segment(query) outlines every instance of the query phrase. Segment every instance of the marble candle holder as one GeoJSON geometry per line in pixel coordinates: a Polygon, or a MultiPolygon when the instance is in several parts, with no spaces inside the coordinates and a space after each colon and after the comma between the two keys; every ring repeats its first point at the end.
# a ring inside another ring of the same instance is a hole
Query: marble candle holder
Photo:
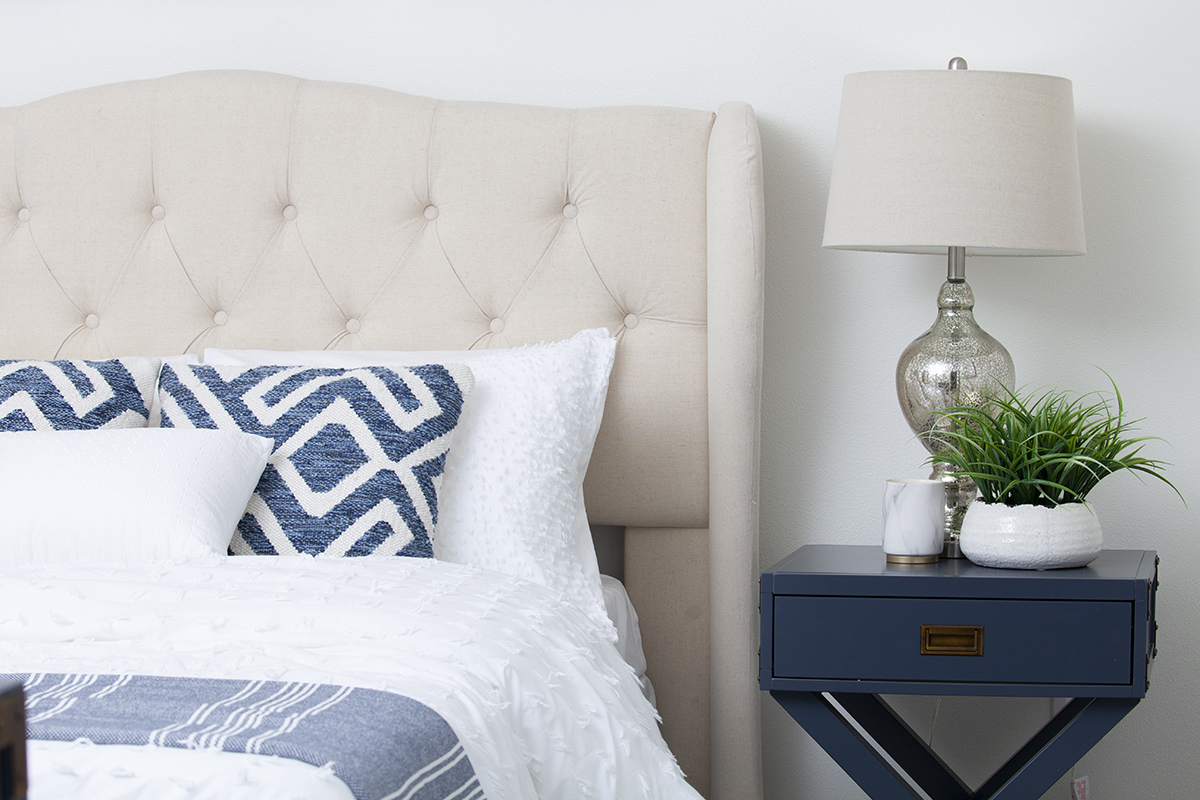
{"type": "Polygon", "coordinates": [[[890,479],[885,481],[883,501],[883,547],[888,562],[908,564],[932,563],[937,561],[943,549],[944,531],[945,484],[941,480],[919,479],[890,479]]]}

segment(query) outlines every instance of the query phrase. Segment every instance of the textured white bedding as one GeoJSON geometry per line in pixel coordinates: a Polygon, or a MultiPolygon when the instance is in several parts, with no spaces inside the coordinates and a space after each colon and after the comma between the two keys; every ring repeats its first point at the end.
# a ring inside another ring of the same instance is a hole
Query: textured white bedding
{"type": "Polygon", "coordinates": [[[601,574],[600,578],[606,613],[617,631],[616,646],[623,659],[632,666],[641,686],[643,693],[652,705],[656,707],[656,698],[653,687],[646,673],[647,664],[644,652],[637,613],[623,584],[615,578],[601,574]]]}
{"type": "Polygon", "coordinates": [[[190,751],[167,748],[96,745],[85,742],[74,743],[30,741],[27,753],[30,777],[28,800],[59,800],[83,798],[90,800],[191,800],[195,798],[231,800],[354,800],[354,795],[330,770],[283,758],[218,751],[190,751]]]}
{"type": "MultiPolygon", "coordinates": [[[[476,568],[416,558],[213,557],[184,564],[72,567],[29,567],[7,571],[0,583],[0,663],[5,671],[132,673],[315,681],[397,691],[419,700],[440,712],[461,738],[489,798],[698,798],[681,776],[656,727],[654,713],[632,673],[603,630],[544,587],[476,568]]],[[[34,746],[31,757],[32,800],[66,797],[162,797],[215,798],[248,797],[345,798],[343,783],[307,765],[288,766],[284,792],[268,793],[263,784],[283,769],[270,758],[209,754],[202,758],[221,759],[220,776],[193,774],[173,762],[186,752],[147,754],[147,749],[60,744],[34,746]],[[159,781],[158,793],[137,787],[159,781]]]]}

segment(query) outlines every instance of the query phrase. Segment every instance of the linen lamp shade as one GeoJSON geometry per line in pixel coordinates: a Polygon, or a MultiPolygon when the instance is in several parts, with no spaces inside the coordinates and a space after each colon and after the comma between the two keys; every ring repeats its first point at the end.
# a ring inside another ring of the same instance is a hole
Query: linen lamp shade
{"type": "Polygon", "coordinates": [[[1071,81],[1037,74],[952,69],[861,72],[845,77],[823,242],[829,248],[917,253],[946,253],[948,247],[966,247],[966,255],[1077,255],[1085,252],[1082,206],[1071,81]]]}

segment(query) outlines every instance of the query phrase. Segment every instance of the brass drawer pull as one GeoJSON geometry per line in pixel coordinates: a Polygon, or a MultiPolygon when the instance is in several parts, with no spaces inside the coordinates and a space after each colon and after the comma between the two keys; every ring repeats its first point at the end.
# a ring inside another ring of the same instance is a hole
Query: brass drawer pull
{"type": "Polygon", "coordinates": [[[921,655],[950,655],[983,656],[983,626],[921,625],[921,655]]]}

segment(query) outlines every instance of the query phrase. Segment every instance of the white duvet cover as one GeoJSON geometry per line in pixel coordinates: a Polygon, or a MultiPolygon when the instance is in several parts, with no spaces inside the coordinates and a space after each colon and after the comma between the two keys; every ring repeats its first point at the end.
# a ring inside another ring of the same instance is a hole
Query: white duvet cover
{"type": "MultiPolygon", "coordinates": [[[[679,773],[632,672],[602,630],[548,589],[499,574],[423,558],[212,557],[183,564],[21,568],[0,574],[0,671],[118,673],[308,681],[390,690],[414,698],[437,710],[460,736],[488,798],[698,798],[679,773]]],[[[351,796],[343,783],[325,769],[263,756],[150,748],[30,742],[31,800],[70,798],[300,798],[342,800],[351,796]]]]}

